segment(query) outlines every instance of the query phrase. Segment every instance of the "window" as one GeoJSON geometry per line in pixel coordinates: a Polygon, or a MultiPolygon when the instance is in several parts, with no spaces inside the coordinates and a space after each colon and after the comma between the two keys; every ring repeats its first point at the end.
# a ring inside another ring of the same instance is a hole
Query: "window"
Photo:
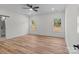
{"type": "Polygon", "coordinates": [[[61,32],[61,18],[60,17],[56,17],[55,19],[54,17],[54,24],[53,31],[56,32],[61,32]]]}
{"type": "Polygon", "coordinates": [[[35,21],[36,20],[32,20],[32,30],[34,33],[37,29],[37,25],[35,21]]]}

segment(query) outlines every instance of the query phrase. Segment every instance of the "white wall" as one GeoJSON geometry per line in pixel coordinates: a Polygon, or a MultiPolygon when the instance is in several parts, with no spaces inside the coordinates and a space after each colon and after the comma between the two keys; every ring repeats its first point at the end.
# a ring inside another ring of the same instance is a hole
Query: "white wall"
{"type": "Polygon", "coordinates": [[[18,36],[23,35],[28,33],[28,20],[27,16],[21,15],[16,13],[9,10],[0,10],[0,15],[7,15],[11,17],[7,18],[6,22],[5,20],[6,26],[6,38],[12,38],[18,36]]]}
{"type": "Polygon", "coordinates": [[[79,15],[78,12],[79,14],[78,5],[70,5],[66,7],[65,14],[65,35],[67,46],[70,54],[71,53],[79,53],[79,50],[74,50],[73,45],[75,44],[79,44],[79,34],[77,32],[77,16],[79,15]]]}
{"type": "Polygon", "coordinates": [[[64,21],[64,12],[57,12],[53,13],[43,14],[32,16],[30,19],[30,23],[33,19],[34,20],[37,22],[38,28],[36,32],[32,32],[31,28],[32,30],[31,26],[31,22],[30,25],[30,29],[29,33],[32,34],[37,34],[44,35],[51,36],[64,37],[64,25],[65,27],[64,23],[65,19],[64,21]],[[54,17],[57,17],[55,16],[60,16],[61,18],[62,25],[62,29],[61,32],[53,32],[53,29],[54,17]]]}

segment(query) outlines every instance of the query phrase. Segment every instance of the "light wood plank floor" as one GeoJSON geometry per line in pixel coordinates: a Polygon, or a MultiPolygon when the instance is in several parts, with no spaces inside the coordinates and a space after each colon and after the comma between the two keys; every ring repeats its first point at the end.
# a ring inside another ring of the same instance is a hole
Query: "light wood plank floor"
{"type": "Polygon", "coordinates": [[[58,38],[46,36],[34,35],[25,35],[23,36],[18,37],[11,39],[7,39],[0,41],[0,53],[3,54],[67,54],[68,52],[66,45],[65,40],[64,38],[58,38]]]}

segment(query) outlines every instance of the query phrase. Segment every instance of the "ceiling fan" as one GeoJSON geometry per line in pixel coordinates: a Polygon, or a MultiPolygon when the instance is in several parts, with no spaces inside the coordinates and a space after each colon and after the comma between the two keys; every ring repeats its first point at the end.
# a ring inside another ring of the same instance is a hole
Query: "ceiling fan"
{"type": "Polygon", "coordinates": [[[35,6],[32,4],[25,4],[23,8],[23,9],[27,9],[32,10],[36,12],[38,11],[39,7],[40,6],[35,6]]]}

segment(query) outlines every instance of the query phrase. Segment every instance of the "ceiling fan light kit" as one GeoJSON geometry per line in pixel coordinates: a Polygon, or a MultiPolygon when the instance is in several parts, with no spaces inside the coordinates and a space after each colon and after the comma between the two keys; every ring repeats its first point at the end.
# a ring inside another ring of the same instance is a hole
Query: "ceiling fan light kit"
{"type": "Polygon", "coordinates": [[[35,6],[31,4],[26,4],[26,6],[25,4],[23,9],[28,9],[31,11],[33,10],[33,11],[37,12],[39,8],[39,6],[35,6]],[[27,7],[28,7],[29,8],[27,8],[27,7]]]}

